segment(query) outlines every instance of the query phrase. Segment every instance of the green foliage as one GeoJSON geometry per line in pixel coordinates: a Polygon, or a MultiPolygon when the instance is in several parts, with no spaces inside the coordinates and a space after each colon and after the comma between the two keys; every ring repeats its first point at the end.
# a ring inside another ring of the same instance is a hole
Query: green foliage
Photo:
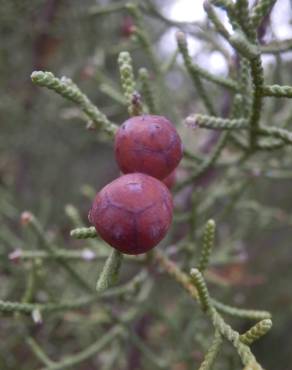
{"type": "Polygon", "coordinates": [[[133,70],[131,57],[128,52],[120,52],[118,60],[120,70],[121,82],[124,93],[128,106],[128,111],[130,116],[135,116],[141,114],[141,108],[138,95],[135,98],[135,94],[137,95],[136,87],[133,70]]]}
{"type": "Polygon", "coordinates": [[[210,220],[206,223],[203,235],[203,244],[200,258],[199,263],[199,268],[200,272],[204,272],[206,269],[209,263],[209,259],[211,254],[212,249],[214,245],[215,231],[216,225],[214,221],[215,220],[210,220]]]}
{"type": "Polygon", "coordinates": [[[105,115],[101,113],[97,107],[93,105],[86,95],[81,92],[77,86],[73,83],[71,79],[64,77],[61,79],[56,78],[51,72],[34,71],[31,76],[32,82],[40,86],[46,87],[53,90],[67,99],[72,101],[81,106],[81,107],[84,112],[92,121],[93,127],[103,130],[110,135],[113,136],[116,130],[116,126],[109,121],[105,115]]]}
{"type": "Polygon", "coordinates": [[[157,113],[158,110],[156,106],[156,103],[152,89],[152,86],[151,86],[149,74],[146,68],[140,68],[139,71],[139,75],[141,82],[141,87],[142,95],[148,108],[148,113],[157,113]]]}
{"type": "Polygon", "coordinates": [[[113,250],[107,260],[99,277],[97,282],[96,289],[98,293],[103,292],[116,283],[117,283],[118,277],[119,272],[122,261],[122,257],[123,255],[119,252],[115,250],[113,250]]]}
{"type": "Polygon", "coordinates": [[[96,230],[93,226],[91,227],[84,227],[78,228],[71,230],[70,235],[75,238],[80,239],[93,238],[97,236],[96,230]]]}
{"type": "Polygon", "coordinates": [[[245,333],[240,336],[241,341],[246,344],[250,345],[264,335],[271,329],[272,325],[272,321],[270,319],[266,319],[259,322],[245,333]]]}

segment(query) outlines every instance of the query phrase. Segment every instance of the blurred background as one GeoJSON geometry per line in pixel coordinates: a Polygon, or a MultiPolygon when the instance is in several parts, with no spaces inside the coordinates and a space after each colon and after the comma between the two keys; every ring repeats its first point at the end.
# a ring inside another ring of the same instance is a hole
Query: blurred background
{"type": "MultiPolygon", "coordinates": [[[[0,299],[19,301],[25,289],[25,278],[30,266],[22,262],[14,264],[10,255],[18,249],[37,249],[37,240],[20,226],[20,213],[26,210],[32,211],[46,228],[49,240],[69,250],[77,250],[87,244],[70,240],[69,234],[72,224],[69,204],[79,210],[81,219],[88,226],[87,214],[94,193],[120,174],[114,160],[112,146],[101,133],[85,130],[86,123],[79,109],[53,92],[34,86],[29,78],[33,70],[48,70],[60,77],[64,75],[70,77],[113,122],[120,124],[127,118],[127,108],[120,102],[112,98],[112,90],[120,92],[117,58],[120,51],[127,50],[131,52],[135,68],[146,67],[153,72],[153,67],[146,52],[133,39],[131,31],[134,21],[119,1],[67,0],[2,0],[0,15],[1,44],[0,49],[0,131],[0,299]],[[108,8],[114,11],[99,11],[108,8]]],[[[290,195],[292,174],[291,150],[257,156],[250,169],[263,176],[255,176],[243,197],[222,216],[218,229],[218,244],[233,250],[236,258],[230,262],[214,265],[222,279],[222,286],[214,286],[214,294],[224,300],[246,307],[271,310],[274,317],[273,330],[254,347],[256,355],[267,369],[287,370],[292,368],[290,336],[292,325],[291,265],[292,261],[291,240],[291,211],[292,199],[290,195]]],[[[192,57],[199,65],[224,77],[232,71],[233,51],[227,43],[212,35],[203,7],[203,0],[137,1],[141,8],[145,27],[151,39],[157,60],[162,64],[169,62],[176,51],[175,33],[179,28],[186,32],[192,57]]],[[[194,316],[192,304],[175,283],[159,275],[154,280],[160,289],[152,291],[151,301],[154,306],[164,302],[159,315],[165,315],[165,321],[149,313],[143,323],[133,327],[151,344],[157,354],[166,354],[176,348],[178,339],[181,344],[171,368],[177,370],[191,369],[201,358],[204,351],[204,333],[209,330],[209,324],[196,307],[196,323],[190,323],[194,316]],[[193,338],[194,331],[201,332],[193,338]]],[[[16,315],[0,318],[0,370],[30,370],[41,367],[25,343],[27,335],[34,335],[54,360],[85,347],[96,336],[94,324],[68,313],[64,318],[60,313],[38,325],[29,318],[24,319],[16,315]]],[[[175,122],[187,148],[195,154],[202,154],[202,148],[210,138],[209,132],[190,133],[181,122],[191,113],[205,111],[179,56],[163,79],[169,93],[161,98],[162,112],[175,122]]],[[[262,43],[292,38],[292,3],[288,0],[278,0],[270,17],[262,43]]],[[[266,79],[271,83],[291,85],[292,50],[282,54],[267,54],[263,56],[266,79]]],[[[49,296],[57,300],[78,293],[70,287],[70,281],[52,268],[45,266],[45,288],[39,289],[37,299],[42,300],[49,296]]],[[[207,199],[210,195],[243,182],[248,175],[230,170],[226,176],[221,172],[215,182],[209,179],[195,187],[195,199],[207,199]]],[[[263,118],[266,123],[285,120],[291,124],[292,110],[288,102],[268,100],[263,118]]],[[[125,360],[115,364],[115,369],[151,369],[155,366],[146,359],[139,357],[130,344],[125,344],[121,347],[125,360]]],[[[71,368],[82,370],[106,368],[108,352],[71,368]]],[[[198,225],[232,204],[229,196],[221,198],[206,214],[199,215],[198,225]]],[[[207,83],[208,91],[219,111],[225,110],[226,97],[219,88],[207,83]]],[[[228,345],[217,368],[234,369],[238,365],[228,345]]],[[[79,267],[94,285],[99,267],[94,264],[89,267],[79,267]]],[[[168,243],[175,243],[179,236],[188,232],[187,226],[181,225],[174,230],[168,243]]],[[[179,212],[183,210],[184,195],[178,195],[176,201],[179,212]]],[[[184,176],[189,164],[182,164],[178,177],[184,176]]],[[[225,12],[218,10],[222,20],[229,27],[225,12]]],[[[243,323],[236,328],[243,330],[247,328],[243,323]]],[[[128,272],[123,275],[124,282],[130,276],[128,272]]],[[[153,86],[157,82],[152,72],[153,86]]]]}

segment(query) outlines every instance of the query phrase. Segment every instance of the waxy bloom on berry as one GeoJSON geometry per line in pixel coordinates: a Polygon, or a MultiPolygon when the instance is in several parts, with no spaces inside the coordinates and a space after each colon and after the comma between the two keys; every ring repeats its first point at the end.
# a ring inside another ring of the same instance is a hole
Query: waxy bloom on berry
{"type": "Polygon", "coordinates": [[[100,236],[109,244],[120,251],[127,254],[139,254],[147,252],[158,244],[166,234],[170,226],[172,219],[173,207],[171,194],[165,185],[158,180],[150,176],[139,173],[135,173],[122,176],[112,182],[103,188],[96,196],[89,214],[89,220],[95,227],[100,236]]]}
{"type": "Polygon", "coordinates": [[[143,115],[130,118],[122,124],[117,133],[115,139],[115,153],[116,159],[120,168],[123,173],[132,173],[137,172],[144,173],[162,180],[170,174],[178,165],[182,157],[182,145],[181,140],[175,128],[169,120],[162,116],[150,115],[143,115]]]}

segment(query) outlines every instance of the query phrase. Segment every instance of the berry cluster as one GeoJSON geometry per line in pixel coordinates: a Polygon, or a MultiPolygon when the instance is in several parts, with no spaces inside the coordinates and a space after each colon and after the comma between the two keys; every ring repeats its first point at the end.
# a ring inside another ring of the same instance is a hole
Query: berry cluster
{"type": "Polygon", "coordinates": [[[158,244],[165,236],[170,226],[172,220],[173,206],[172,197],[167,187],[171,187],[174,182],[175,170],[182,157],[182,144],[179,136],[171,122],[164,117],[151,115],[143,115],[130,118],[122,124],[116,134],[115,141],[115,157],[121,171],[125,174],[104,187],[96,196],[89,214],[89,220],[95,227],[100,236],[109,244],[123,253],[130,254],[136,254],[145,253],[158,244]]]}

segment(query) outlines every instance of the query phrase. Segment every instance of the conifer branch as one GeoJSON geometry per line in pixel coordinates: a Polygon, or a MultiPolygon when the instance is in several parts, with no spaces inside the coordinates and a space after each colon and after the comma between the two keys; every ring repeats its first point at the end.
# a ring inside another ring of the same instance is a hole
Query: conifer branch
{"type": "Polygon", "coordinates": [[[213,104],[208,95],[200,79],[200,76],[198,72],[198,69],[194,68],[194,67],[189,54],[187,43],[185,36],[182,32],[178,32],[176,35],[177,42],[178,46],[178,48],[183,57],[186,68],[187,69],[196,89],[205,106],[207,110],[211,115],[215,115],[215,110],[213,106],[213,104]]]}
{"type": "Polygon", "coordinates": [[[145,101],[148,108],[149,113],[153,114],[158,112],[157,106],[156,104],[156,100],[153,93],[151,84],[149,74],[146,68],[140,68],[139,71],[139,77],[141,82],[141,86],[142,96],[145,101]]]}
{"type": "Polygon", "coordinates": [[[140,9],[138,5],[134,3],[129,3],[125,5],[127,9],[136,22],[136,26],[134,29],[134,34],[137,38],[141,45],[144,49],[148,55],[154,69],[155,73],[159,76],[161,75],[161,71],[160,64],[155,56],[151,41],[146,30],[146,28],[144,24],[142,15],[140,9]]]}
{"type": "MultiPolygon", "coordinates": [[[[53,256],[55,253],[55,249],[54,247],[47,238],[44,230],[39,222],[33,214],[29,214],[29,219],[27,220],[27,224],[33,231],[39,239],[40,246],[53,256]]],[[[67,261],[63,259],[55,259],[56,263],[57,263],[77,282],[80,287],[84,289],[88,292],[91,293],[93,290],[89,284],[85,281],[67,261]]]]}
{"type": "Polygon", "coordinates": [[[263,73],[263,69],[260,56],[250,60],[251,74],[253,86],[253,96],[249,121],[250,131],[250,145],[251,149],[255,147],[257,143],[256,137],[260,119],[262,108],[262,93],[264,81],[263,73]]]}
{"type": "Polygon", "coordinates": [[[31,337],[29,337],[26,341],[26,342],[29,346],[31,350],[38,359],[45,365],[50,366],[54,364],[54,362],[49,359],[42,349],[35,340],[31,337]]]}
{"type": "Polygon", "coordinates": [[[270,85],[264,85],[262,91],[263,96],[270,97],[288,98],[292,98],[292,86],[271,85],[270,85]]]}
{"type": "Polygon", "coordinates": [[[271,318],[271,314],[267,311],[263,311],[247,309],[243,309],[230,306],[222,303],[218,301],[213,298],[211,298],[212,304],[217,310],[224,314],[236,317],[243,318],[247,318],[251,320],[260,320],[269,319],[271,318]]]}
{"type": "Polygon", "coordinates": [[[272,321],[269,319],[264,319],[256,324],[250,329],[246,332],[244,334],[240,335],[240,340],[245,344],[250,345],[255,341],[259,339],[263,336],[271,329],[272,325],[272,321]]]}
{"type": "Polygon", "coordinates": [[[228,325],[218,313],[215,309],[211,309],[211,318],[214,326],[220,333],[224,337],[230,342],[232,343],[234,347],[237,351],[241,359],[243,365],[247,366],[248,365],[253,364],[257,370],[264,370],[257,361],[255,357],[248,346],[241,342],[239,333],[232,329],[230,325],[228,325]]]}
{"type": "Polygon", "coordinates": [[[198,269],[192,268],[190,272],[190,275],[193,282],[197,290],[199,298],[203,311],[207,311],[211,309],[211,303],[209,293],[203,277],[201,273],[198,269]]]}
{"type": "Polygon", "coordinates": [[[124,284],[107,290],[97,295],[96,293],[85,297],[72,300],[63,301],[56,303],[57,302],[37,303],[26,303],[0,300],[0,312],[9,314],[13,314],[17,312],[24,314],[30,314],[35,311],[39,311],[41,313],[46,313],[57,312],[61,311],[62,312],[84,308],[89,306],[93,303],[99,301],[101,298],[106,299],[114,297],[123,296],[128,293],[133,292],[137,292],[142,283],[145,279],[146,275],[144,269],[141,272],[134,276],[131,280],[124,284]]]}
{"type": "Polygon", "coordinates": [[[31,250],[17,249],[10,253],[8,258],[12,261],[23,260],[39,260],[62,259],[74,261],[85,261],[87,262],[95,260],[100,257],[96,255],[96,252],[91,249],[86,248],[79,250],[73,250],[61,249],[59,248],[55,250],[54,255],[46,251],[38,250],[31,250]]]}
{"type": "Polygon", "coordinates": [[[250,18],[252,27],[255,29],[259,26],[263,19],[273,7],[277,0],[259,0],[251,10],[251,13],[250,18]]]}
{"type": "Polygon", "coordinates": [[[291,145],[292,143],[292,132],[289,131],[283,128],[280,128],[272,126],[266,127],[268,126],[260,126],[258,130],[258,133],[262,135],[277,138],[282,139],[286,144],[291,145]]]}
{"type": "Polygon", "coordinates": [[[244,118],[229,119],[225,118],[211,116],[199,114],[194,114],[187,117],[185,121],[188,126],[192,128],[196,128],[197,127],[218,130],[229,130],[246,129],[248,121],[244,118]]]}
{"type": "Polygon", "coordinates": [[[230,36],[228,31],[218,17],[216,13],[209,0],[205,0],[203,4],[205,10],[207,14],[209,19],[211,20],[214,25],[216,29],[220,34],[223,37],[227,40],[229,40],[229,36],[230,36]]]}
{"type": "Polygon", "coordinates": [[[117,127],[116,125],[109,121],[107,117],[93,104],[85,94],[81,92],[77,85],[73,83],[71,79],[64,77],[60,79],[55,77],[52,72],[34,71],[31,76],[32,81],[35,85],[46,87],[49,89],[53,90],[65,98],[79,105],[82,110],[88,117],[92,122],[95,128],[99,129],[107,133],[111,137],[115,134],[117,127]]]}
{"type": "Polygon", "coordinates": [[[287,40],[275,41],[268,44],[262,45],[261,45],[260,49],[262,54],[276,54],[283,53],[291,51],[292,47],[292,39],[285,39],[287,40]]]}
{"type": "Polygon", "coordinates": [[[127,338],[132,342],[134,346],[138,348],[138,349],[148,360],[154,367],[154,368],[161,369],[169,369],[169,364],[167,364],[165,360],[159,356],[156,355],[141,339],[133,330],[128,329],[127,332],[127,338]]]}
{"type": "Polygon", "coordinates": [[[117,282],[119,272],[122,261],[123,254],[118,251],[114,248],[104,265],[103,269],[97,281],[96,289],[98,293],[102,293],[103,292],[109,288],[117,282]]]}
{"type": "Polygon", "coordinates": [[[80,239],[95,238],[97,237],[97,233],[95,227],[93,226],[89,227],[82,227],[74,229],[70,231],[70,236],[75,237],[73,238],[80,239]]]}
{"type": "Polygon", "coordinates": [[[260,53],[259,48],[258,46],[253,43],[249,41],[243,33],[239,31],[235,31],[232,35],[229,36],[228,40],[232,46],[236,49],[241,56],[249,60],[251,60],[258,57],[260,53]]]}
{"type": "Polygon", "coordinates": [[[26,303],[7,301],[0,300],[0,311],[6,313],[11,313],[18,312],[26,314],[32,313],[34,310],[38,310],[41,312],[49,312],[66,311],[74,309],[78,309],[86,306],[96,300],[96,297],[86,297],[77,300],[71,301],[66,301],[58,303],[26,303]]]}
{"type": "MultiPolygon", "coordinates": [[[[241,112],[242,112],[241,115],[248,117],[250,113],[251,105],[251,99],[249,91],[250,91],[250,74],[249,61],[245,58],[241,57],[240,59],[239,66],[239,81],[242,100],[240,108],[241,112]]],[[[240,116],[236,115],[236,119],[240,116]]]]}
{"type": "Polygon", "coordinates": [[[142,111],[141,100],[140,102],[140,97],[136,89],[136,85],[134,75],[132,63],[132,58],[128,52],[121,52],[119,55],[118,60],[121,82],[125,98],[127,102],[129,115],[134,116],[140,115],[142,111]]]}
{"type": "Polygon", "coordinates": [[[229,131],[222,133],[212,152],[209,157],[204,160],[200,165],[197,170],[190,174],[188,178],[176,186],[176,191],[178,191],[190,184],[196,179],[200,176],[211,167],[216,161],[220,155],[228,140],[229,136],[229,131]]]}
{"type": "Polygon", "coordinates": [[[258,142],[255,148],[256,150],[263,151],[272,151],[281,149],[285,147],[286,145],[285,141],[279,140],[262,140],[258,142]]]}
{"type": "Polygon", "coordinates": [[[202,274],[196,269],[191,269],[191,275],[192,279],[197,289],[202,308],[210,317],[214,326],[215,330],[217,331],[224,337],[233,344],[239,355],[244,366],[254,362],[259,369],[263,368],[257,363],[256,359],[248,346],[242,343],[239,333],[232,329],[230,325],[225,322],[224,320],[212,305],[212,302],[210,298],[209,293],[202,274]]]}
{"type": "Polygon", "coordinates": [[[180,270],[175,263],[171,261],[168,257],[161,253],[157,251],[154,251],[154,259],[158,262],[160,266],[162,266],[169,275],[174,278],[174,280],[178,282],[189,294],[192,298],[197,299],[198,299],[198,294],[197,290],[194,286],[190,280],[189,276],[180,270]]]}
{"type": "Polygon", "coordinates": [[[116,337],[121,335],[123,330],[120,326],[116,325],[95,342],[83,350],[76,354],[71,355],[64,358],[58,362],[47,366],[41,370],[61,370],[66,369],[79,364],[80,363],[91,357],[96,353],[102,350],[106,346],[112,342],[116,337]]]}
{"type": "Polygon", "coordinates": [[[213,367],[215,361],[220,349],[222,342],[222,338],[219,332],[217,331],[215,331],[215,335],[212,343],[206,354],[204,359],[201,365],[200,366],[199,370],[211,370],[213,367]]]}
{"type": "Polygon", "coordinates": [[[154,259],[165,269],[168,274],[172,277],[189,293],[192,298],[200,300],[202,307],[210,317],[215,329],[224,337],[233,344],[239,355],[244,366],[250,365],[255,366],[256,370],[263,370],[256,360],[249,347],[240,340],[240,334],[231,328],[231,326],[227,324],[216,310],[211,299],[203,277],[199,270],[195,269],[191,270],[192,281],[189,280],[186,274],[181,271],[176,265],[165,256],[159,252],[154,251],[154,259]],[[196,286],[191,285],[193,281],[196,286]]]}
{"type": "Polygon", "coordinates": [[[88,15],[93,16],[107,15],[107,14],[120,11],[126,9],[125,4],[123,1],[115,4],[107,4],[107,6],[93,5],[95,6],[90,7],[88,11],[88,15]]]}
{"type": "Polygon", "coordinates": [[[194,75],[193,80],[197,78],[197,75],[213,83],[234,91],[238,91],[238,86],[236,81],[230,78],[226,78],[219,76],[214,75],[205,69],[201,67],[192,61],[188,51],[187,44],[185,36],[182,32],[176,34],[179,49],[184,59],[185,65],[190,75],[194,75]]]}
{"type": "Polygon", "coordinates": [[[203,234],[203,244],[200,257],[198,268],[201,273],[203,273],[206,269],[209,263],[209,260],[214,243],[215,234],[216,226],[215,221],[211,219],[206,223],[203,234]]]}
{"type": "Polygon", "coordinates": [[[241,27],[249,39],[253,36],[253,32],[251,30],[251,25],[249,13],[249,5],[248,0],[237,0],[235,4],[235,9],[236,17],[238,20],[241,27]]]}

